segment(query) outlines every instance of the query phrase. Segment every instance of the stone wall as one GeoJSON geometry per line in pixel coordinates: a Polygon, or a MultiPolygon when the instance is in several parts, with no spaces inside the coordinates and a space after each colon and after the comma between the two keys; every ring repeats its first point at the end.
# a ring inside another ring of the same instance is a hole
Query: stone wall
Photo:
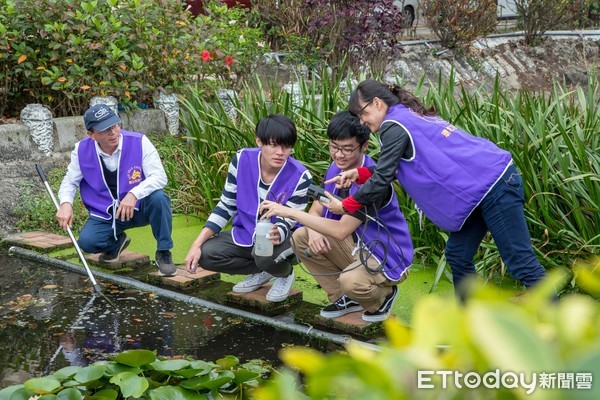
{"type": "MultiPolygon", "coordinates": [[[[28,161],[26,160],[36,161],[43,160],[48,157],[39,148],[30,135],[26,126],[21,124],[0,124],[0,162],[28,161]]],[[[53,129],[52,146],[52,157],[68,157],[76,142],[86,137],[86,133],[82,116],[52,118],[53,129]]],[[[145,109],[128,113],[120,112],[123,129],[149,134],[163,132],[169,132],[163,111],[156,109],[145,109]]]]}

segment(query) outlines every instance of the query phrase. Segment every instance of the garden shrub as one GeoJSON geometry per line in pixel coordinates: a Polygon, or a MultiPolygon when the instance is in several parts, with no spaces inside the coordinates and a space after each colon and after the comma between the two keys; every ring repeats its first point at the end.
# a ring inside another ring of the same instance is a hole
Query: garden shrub
{"type": "MultiPolygon", "coordinates": [[[[19,231],[25,232],[38,230],[60,234],[64,234],[64,232],[55,219],[57,210],[49,195],[46,191],[40,191],[39,185],[39,181],[33,181],[29,180],[21,182],[19,203],[15,207],[13,212],[17,220],[16,226],[19,231]]],[[[88,211],[84,206],[78,193],[75,198],[73,204],[73,209],[74,215],[72,228],[73,232],[79,232],[88,217],[88,211]]],[[[64,175],[66,171],[66,167],[51,169],[46,176],[53,193],[57,194],[64,175]]]]}
{"type": "Polygon", "coordinates": [[[25,104],[35,102],[44,104],[54,111],[55,116],[80,115],[87,107],[90,97],[100,95],[113,95],[122,102],[134,101],[150,103],[155,90],[161,88],[178,92],[187,85],[191,78],[201,79],[200,84],[211,81],[203,79],[210,75],[220,77],[250,70],[253,61],[249,43],[256,40],[260,32],[240,22],[231,22],[242,19],[243,11],[210,4],[208,15],[198,18],[183,9],[182,2],[173,0],[92,0],[86,1],[64,0],[47,0],[42,8],[37,0],[6,0],[6,6],[0,9],[0,97],[0,114],[17,115],[25,104]]]}
{"type": "Polygon", "coordinates": [[[497,5],[496,0],[482,0],[478,1],[464,0],[423,0],[422,5],[423,14],[426,24],[431,30],[441,40],[441,46],[448,48],[459,48],[469,45],[471,41],[479,37],[492,33],[495,29],[497,21],[497,5]]]}
{"type": "Polygon", "coordinates": [[[380,73],[402,48],[400,41],[404,27],[402,23],[403,14],[391,0],[375,0],[367,2],[359,0],[290,0],[275,2],[268,0],[255,0],[254,5],[255,12],[275,47],[285,48],[287,36],[294,38],[294,42],[303,37],[306,42],[298,41],[304,46],[304,53],[309,54],[316,52],[327,65],[336,71],[344,68],[345,63],[348,59],[348,66],[356,72],[369,67],[380,73]]]}
{"type": "Polygon", "coordinates": [[[576,11],[578,7],[575,5],[576,0],[514,0],[515,7],[519,17],[520,23],[524,32],[524,42],[528,45],[534,45],[538,43],[542,36],[546,31],[558,28],[572,18],[574,14],[570,10],[576,11]]]}
{"type": "Polygon", "coordinates": [[[196,24],[200,31],[198,47],[202,64],[198,70],[197,82],[209,82],[213,80],[214,85],[203,85],[214,88],[216,84],[220,85],[224,84],[233,88],[238,88],[246,77],[254,73],[257,65],[261,59],[262,53],[268,51],[265,47],[261,29],[250,27],[247,22],[247,10],[240,7],[229,7],[218,2],[211,2],[206,5],[206,13],[196,18],[196,24]]]}

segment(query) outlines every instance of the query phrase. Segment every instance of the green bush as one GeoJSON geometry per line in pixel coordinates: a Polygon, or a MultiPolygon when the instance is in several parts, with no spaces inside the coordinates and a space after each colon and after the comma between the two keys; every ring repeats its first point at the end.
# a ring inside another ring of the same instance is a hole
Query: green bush
{"type": "Polygon", "coordinates": [[[194,19],[191,13],[183,10],[181,0],[92,0],[86,1],[64,0],[46,0],[42,8],[37,0],[6,0],[6,6],[0,8],[0,81],[0,114],[17,115],[25,104],[34,102],[46,104],[54,111],[55,116],[80,115],[87,107],[90,97],[98,95],[113,95],[122,102],[151,103],[154,92],[158,87],[178,92],[194,78],[201,84],[212,84],[206,76],[227,77],[235,75],[241,76],[252,68],[256,54],[251,50],[261,32],[242,24],[243,11],[210,4],[208,16],[194,19]]]}
{"type": "Polygon", "coordinates": [[[524,33],[524,40],[526,44],[531,45],[537,44],[545,32],[559,27],[571,19],[572,15],[569,11],[574,4],[574,0],[514,0],[516,10],[519,16],[519,21],[522,26],[524,33]]]}
{"type": "MultiPolygon", "coordinates": [[[[39,230],[47,232],[64,233],[56,221],[56,208],[46,190],[40,189],[42,183],[31,181],[26,181],[20,192],[20,201],[13,211],[18,220],[15,226],[21,231],[35,231],[39,230]]],[[[74,216],[72,231],[77,233],[80,230],[87,219],[88,213],[78,193],[74,200],[73,208],[74,216]]],[[[55,195],[57,195],[59,187],[67,168],[57,168],[48,172],[47,177],[49,183],[55,195]]]]}
{"type": "Polygon", "coordinates": [[[570,0],[567,11],[568,15],[567,20],[558,27],[561,29],[583,29],[593,27],[600,27],[600,0],[570,0]]]}
{"type": "Polygon", "coordinates": [[[463,0],[423,0],[422,7],[423,14],[426,24],[431,30],[440,39],[442,47],[451,48],[457,48],[468,46],[470,42],[479,37],[492,33],[495,29],[497,21],[496,10],[497,4],[496,0],[481,0],[477,1],[463,0]]]}
{"type": "Polygon", "coordinates": [[[256,11],[255,17],[259,20],[268,37],[280,48],[285,49],[289,43],[302,46],[303,54],[308,55],[307,60],[300,60],[304,64],[313,67],[310,62],[315,60],[314,54],[319,54],[318,60],[322,60],[335,71],[351,68],[355,72],[370,68],[380,73],[384,71],[390,61],[403,50],[400,41],[404,28],[402,21],[403,15],[392,0],[372,0],[367,3],[362,0],[288,0],[275,2],[271,0],[254,0],[253,4],[256,11]],[[288,37],[294,39],[289,42],[288,37]]]}

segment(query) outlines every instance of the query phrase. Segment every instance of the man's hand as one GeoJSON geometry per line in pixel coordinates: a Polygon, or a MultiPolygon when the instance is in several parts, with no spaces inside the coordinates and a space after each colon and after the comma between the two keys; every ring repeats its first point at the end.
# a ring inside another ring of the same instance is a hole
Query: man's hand
{"type": "Polygon", "coordinates": [[[201,246],[196,246],[198,245],[193,244],[188,253],[185,259],[185,264],[187,271],[193,274],[195,273],[198,266],[201,255],[201,246]]]}
{"type": "Polygon", "coordinates": [[[67,231],[67,228],[72,228],[73,220],[73,211],[71,203],[66,202],[61,204],[56,214],[56,218],[59,224],[64,231],[67,231]]]}
{"type": "Polygon", "coordinates": [[[344,211],[342,205],[342,201],[338,199],[332,195],[328,192],[325,192],[325,194],[330,201],[329,203],[321,203],[324,207],[328,208],[332,213],[342,215],[340,214],[344,214],[344,211]]]}
{"type": "Polygon", "coordinates": [[[130,191],[121,201],[114,218],[118,219],[120,218],[123,222],[131,219],[134,215],[135,209],[134,209],[137,199],[130,191]]]}
{"type": "Polygon", "coordinates": [[[274,245],[279,245],[281,242],[281,238],[279,230],[277,227],[278,226],[274,224],[272,227],[270,232],[269,233],[269,240],[271,240],[272,241],[274,245]]]}
{"type": "Polygon", "coordinates": [[[331,249],[331,246],[327,238],[323,235],[313,230],[309,229],[308,232],[308,245],[311,251],[315,255],[328,253],[331,249]]]}

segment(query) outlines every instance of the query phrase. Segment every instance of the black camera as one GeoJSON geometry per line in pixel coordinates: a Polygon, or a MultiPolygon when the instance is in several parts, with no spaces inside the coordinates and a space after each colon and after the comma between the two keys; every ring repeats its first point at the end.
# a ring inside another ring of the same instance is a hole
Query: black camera
{"type": "Polygon", "coordinates": [[[307,195],[312,198],[324,203],[329,203],[330,201],[325,195],[325,191],[322,187],[311,184],[308,188],[307,195]]]}
{"type": "MultiPolygon", "coordinates": [[[[325,195],[325,191],[322,187],[311,184],[308,189],[307,194],[310,197],[319,201],[323,203],[328,203],[331,201],[325,195]]],[[[342,199],[334,194],[333,197],[337,198],[338,199],[342,199]]]]}

